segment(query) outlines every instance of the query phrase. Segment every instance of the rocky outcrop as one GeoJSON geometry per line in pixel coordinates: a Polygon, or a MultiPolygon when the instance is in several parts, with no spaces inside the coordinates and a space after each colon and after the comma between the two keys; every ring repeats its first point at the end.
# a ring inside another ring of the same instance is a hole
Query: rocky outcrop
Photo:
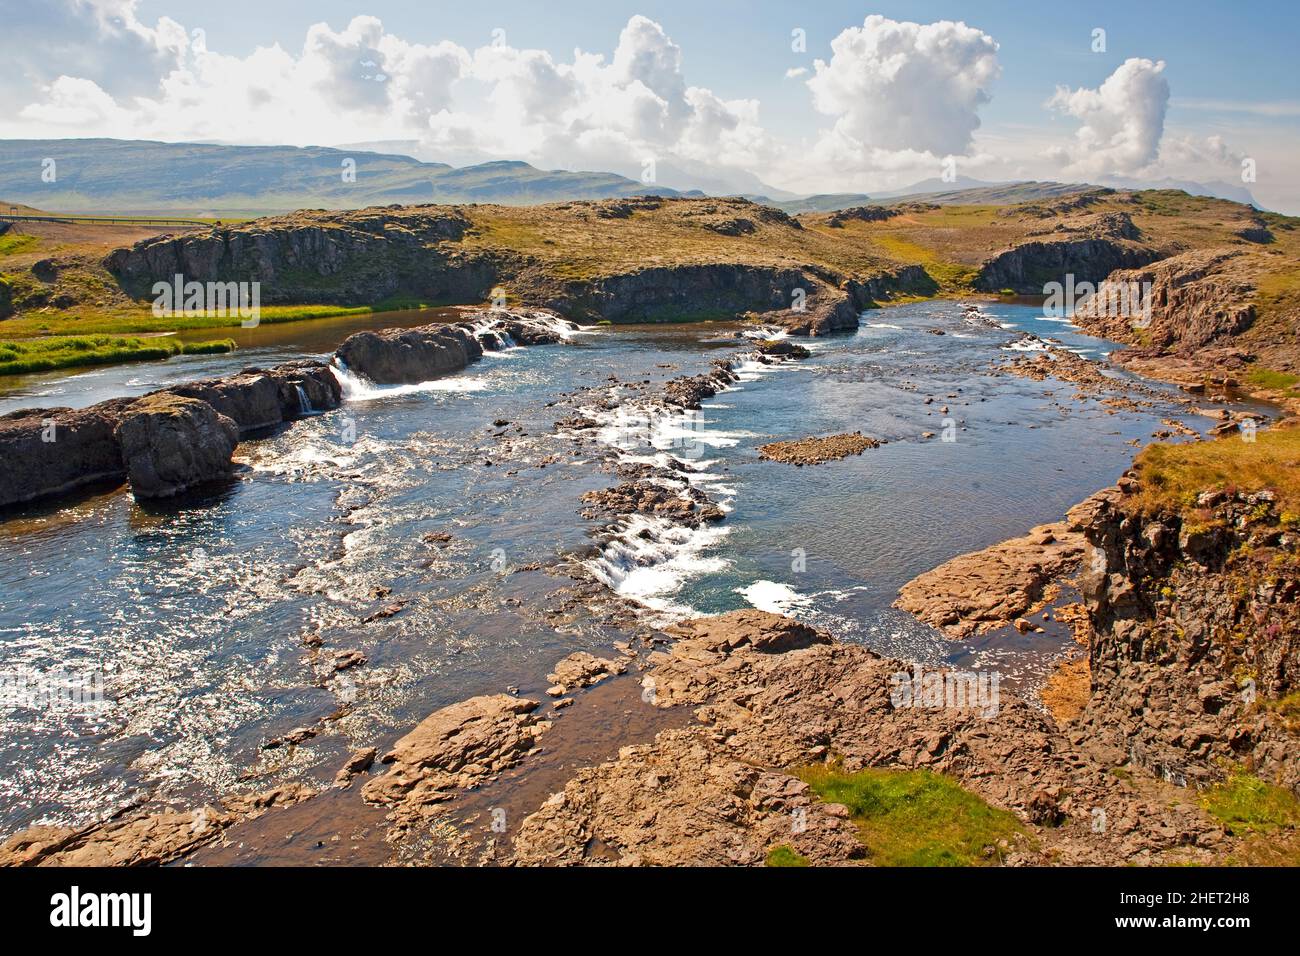
{"type": "Polygon", "coordinates": [[[1300,537],[1291,518],[1284,520],[1270,491],[1246,493],[1210,489],[1186,512],[1143,513],[1118,501],[1103,506],[1084,529],[1091,548],[1080,583],[1094,632],[1090,652],[1092,695],[1083,718],[1083,730],[1119,760],[1128,760],[1179,784],[1202,786],[1221,778],[1230,767],[1244,764],[1264,778],[1300,791],[1300,764],[1295,758],[1297,740],[1275,703],[1295,693],[1300,672],[1300,537]]]}
{"type": "Polygon", "coordinates": [[[622,659],[610,659],[600,658],[583,650],[571,654],[557,663],[553,671],[546,676],[553,686],[547,691],[554,697],[572,690],[593,685],[609,677],[622,674],[627,670],[628,662],[622,659]]]}
{"type": "Polygon", "coordinates": [[[107,821],[83,828],[39,826],[22,831],[0,845],[0,866],[63,866],[84,867],[164,865],[218,838],[229,827],[237,822],[258,818],[270,810],[294,805],[312,796],[314,791],[302,784],[289,784],[262,793],[232,796],[216,806],[208,805],[185,810],[166,809],[129,811],[107,821]]]}
{"type": "Polygon", "coordinates": [[[1037,526],[1027,534],[972,553],[961,555],[905,583],[894,605],[954,638],[964,638],[1012,623],[1042,606],[1054,580],[1077,569],[1086,549],[1082,528],[1102,503],[1120,494],[1108,488],[1072,509],[1065,521],[1037,526]]]}
{"type": "Polygon", "coordinates": [[[566,334],[576,328],[574,324],[549,311],[541,310],[520,311],[492,310],[473,313],[473,321],[434,324],[417,328],[359,332],[346,339],[336,352],[337,360],[350,372],[361,375],[377,384],[415,384],[459,371],[481,358],[485,348],[495,350],[511,345],[554,344],[563,341],[566,334]]]}
{"type": "Polygon", "coordinates": [[[834,228],[842,228],[845,223],[851,221],[874,222],[886,221],[901,214],[899,209],[875,205],[848,207],[837,211],[829,215],[826,221],[827,226],[834,228]]]}
{"type": "Polygon", "coordinates": [[[205,402],[235,423],[242,435],[277,425],[311,413],[336,408],[341,402],[341,387],[328,366],[316,361],[297,361],[266,370],[250,369],[226,378],[200,381],[169,387],[164,393],[198,399],[205,402]]]}
{"type": "Polygon", "coordinates": [[[349,337],[337,350],[337,356],[347,370],[362,375],[376,384],[414,384],[459,371],[482,356],[482,347],[470,330],[456,325],[433,325],[420,328],[360,332],[349,337]]]}
{"type": "Polygon", "coordinates": [[[504,694],[473,697],[433,712],[383,756],[382,762],[391,766],[388,772],[369,781],[361,791],[367,801],[393,808],[398,818],[420,817],[430,805],[449,798],[455,790],[480,784],[491,775],[514,764],[536,746],[537,740],[551,725],[534,714],[539,702],[504,694]]]}
{"type": "Polygon", "coordinates": [[[259,282],[262,303],[291,302],[371,303],[402,293],[440,301],[483,301],[497,279],[499,264],[491,256],[469,253],[456,244],[470,224],[463,214],[451,206],[376,207],[348,212],[303,211],[195,233],[147,239],[110,254],[103,263],[126,288],[139,296],[149,294],[153,284],[181,275],[186,282],[259,282]]]}
{"type": "Polygon", "coordinates": [[[797,300],[796,289],[811,299],[810,281],[799,269],[725,263],[704,263],[666,267],[652,267],[571,284],[566,292],[570,308],[578,314],[585,314],[615,322],[654,322],[696,317],[723,318],[750,312],[766,313],[789,309],[797,300]]]}
{"type": "Polygon", "coordinates": [[[659,733],[653,743],[623,748],[615,759],[581,771],[523,822],[513,844],[515,863],[536,865],[761,865],[770,849],[784,843],[815,863],[870,862],[844,806],[817,800],[793,771],[832,759],[848,773],[869,767],[924,768],[948,775],[990,803],[1015,813],[1038,841],[1003,849],[1005,863],[1101,863],[1206,862],[1231,839],[1194,804],[1178,801],[1169,785],[1132,786],[1086,755],[1044,715],[1005,692],[990,707],[949,705],[899,691],[915,674],[911,665],[880,657],[861,645],[837,643],[829,635],[779,615],[744,610],[692,621],[676,630],[676,644],[652,655],[641,699],[658,706],[696,705],[697,725],[659,733]]]}
{"type": "Polygon", "coordinates": [[[328,365],[305,359],[265,370],[252,369],[224,378],[186,383],[151,393],[140,399],[116,399],[78,410],[62,408],[25,410],[0,417],[0,507],[27,503],[81,489],[100,482],[131,479],[132,489],[139,498],[170,496],[201,482],[229,475],[232,446],[222,421],[231,423],[238,437],[341,404],[341,386],[328,365]]]}
{"type": "Polygon", "coordinates": [[[122,458],[133,493],[138,499],[171,497],[205,483],[228,477],[233,472],[232,456],[239,439],[239,430],[236,423],[200,399],[157,392],[140,400],[125,410],[117,429],[122,458]]]}
{"type": "Polygon", "coordinates": [[[0,507],[11,506],[71,492],[99,482],[120,481],[126,476],[116,432],[122,408],[131,404],[129,399],[105,403],[80,410],[65,408],[27,409],[0,416],[0,507]]]}
{"type": "Polygon", "coordinates": [[[1160,257],[1157,251],[1129,240],[1086,236],[1066,239],[1032,239],[997,254],[983,264],[974,282],[975,288],[985,291],[999,291],[1007,289],[1026,294],[1044,294],[1046,284],[1053,282],[1064,282],[1067,275],[1073,275],[1076,282],[1099,283],[1117,269],[1141,267],[1160,257]]]}
{"type": "Polygon", "coordinates": [[[1144,347],[1161,351],[1190,352],[1249,329],[1255,320],[1255,287],[1242,250],[1228,248],[1215,250],[1197,250],[1170,257],[1145,268],[1121,270],[1110,275],[1076,311],[1075,321],[1088,331],[1124,342],[1141,342],[1144,347]],[[1149,315],[1146,310],[1147,300],[1130,294],[1135,289],[1145,292],[1149,287],[1149,315]]]}

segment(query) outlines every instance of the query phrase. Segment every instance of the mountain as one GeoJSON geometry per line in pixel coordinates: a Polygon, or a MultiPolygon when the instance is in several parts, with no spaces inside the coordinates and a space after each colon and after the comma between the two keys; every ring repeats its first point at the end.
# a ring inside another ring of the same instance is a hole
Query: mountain
{"type": "Polygon", "coordinates": [[[1168,178],[1157,180],[1140,180],[1115,177],[1108,177],[1101,181],[1106,185],[1129,189],[1172,189],[1185,191],[1190,195],[1224,199],[1252,206],[1258,209],[1262,209],[1249,190],[1242,185],[1218,181],[1201,182],[1168,178]]]}
{"type": "MultiPolygon", "coordinates": [[[[697,193],[718,196],[759,194],[774,200],[796,200],[797,195],[766,184],[753,174],[732,166],[723,166],[677,157],[661,158],[656,161],[655,184],[685,194],[697,193]]],[[[381,140],[337,145],[340,150],[363,150],[373,152],[405,155],[427,162],[437,162],[437,151],[416,140],[381,140]]],[[[630,164],[613,163],[612,172],[634,180],[640,179],[641,167],[630,164]]]]}
{"type": "Polygon", "coordinates": [[[991,183],[965,177],[958,177],[954,182],[949,183],[936,178],[924,180],[904,189],[870,194],[850,193],[820,194],[801,198],[778,201],[764,195],[747,194],[746,198],[779,208],[792,215],[807,212],[828,212],[850,207],[871,204],[889,204],[903,201],[918,200],[941,205],[971,204],[984,205],[1006,205],[1053,198],[1096,188],[1088,184],[1067,184],[1035,181],[991,183]]]}
{"type": "Polygon", "coordinates": [[[868,204],[873,201],[871,197],[858,193],[835,193],[831,194],[816,194],[804,197],[778,200],[764,194],[744,194],[743,198],[778,208],[792,215],[808,212],[829,212],[841,209],[868,204]]]}
{"type": "Polygon", "coordinates": [[[979,188],[1005,184],[981,180],[970,177],[958,175],[951,182],[935,176],[900,189],[881,191],[874,194],[876,200],[925,194],[946,192],[974,188],[979,188]]]}
{"type": "Polygon", "coordinates": [[[251,146],[102,139],[0,140],[0,196],[59,212],[228,216],[284,212],[306,207],[359,208],[371,205],[475,202],[520,205],[578,199],[598,199],[650,194],[670,196],[682,193],[662,186],[650,186],[610,172],[541,170],[521,161],[499,161],[458,168],[442,163],[423,162],[408,156],[318,147],[251,146]],[[44,183],[39,174],[47,157],[55,160],[55,181],[44,183]],[[347,160],[355,162],[355,179],[347,182],[344,175],[347,160]]]}

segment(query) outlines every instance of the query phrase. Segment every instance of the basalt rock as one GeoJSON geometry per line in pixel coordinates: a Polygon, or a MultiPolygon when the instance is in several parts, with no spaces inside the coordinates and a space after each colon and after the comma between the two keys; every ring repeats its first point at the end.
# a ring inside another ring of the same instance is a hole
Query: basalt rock
{"type": "Polygon", "coordinates": [[[1090,649],[1092,695],[1082,720],[1083,730],[1117,759],[1126,759],[1181,785],[1203,786],[1222,778],[1227,768],[1243,764],[1272,782],[1300,791],[1300,769],[1295,732],[1272,703],[1294,694],[1300,672],[1300,537],[1284,523],[1270,492],[1207,491],[1189,512],[1141,513],[1117,501],[1100,508],[1084,530],[1091,549],[1080,584],[1094,633],[1090,649]]]}
{"type": "Polygon", "coordinates": [[[164,393],[157,393],[141,399],[123,411],[117,430],[122,458],[133,492],[137,498],[158,498],[174,496],[199,485],[228,477],[233,469],[231,458],[240,435],[236,423],[201,399],[164,393]]]}
{"type": "Polygon", "coordinates": [[[63,408],[27,409],[0,416],[0,507],[19,504],[73,491],[98,482],[121,480],[126,476],[116,430],[122,409],[132,403],[130,399],[112,401],[78,410],[63,408]]]}
{"type": "Polygon", "coordinates": [[[1073,275],[1076,282],[1101,282],[1116,270],[1143,266],[1160,257],[1157,251],[1127,239],[1085,236],[1078,238],[1058,239],[1036,239],[1021,243],[994,256],[982,265],[974,284],[979,290],[994,291],[1008,289],[1027,294],[1043,294],[1045,285],[1051,282],[1064,282],[1067,275],[1073,275]]]}
{"type": "Polygon", "coordinates": [[[1120,496],[1116,489],[1105,489],[1073,508],[1065,521],[1038,526],[1025,535],[976,552],[960,555],[906,583],[894,605],[913,614],[920,620],[955,638],[965,638],[1014,622],[1040,608],[1055,580],[1078,568],[1086,550],[1082,528],[1100,506],[1120,496]]]}
{"type": "Polygon", "coordinates": [[[104,264],[133,294],[146,295],[154,283],[181,275],[186,282],[259,282],[261,302],[331,302],[343,304],[372,303],[403,292],[424,298],[454,301],[481,301],[497,280],[499,270],[491,256],[470,253],[456,245],[469,225],[464,215],[453,208],[438,206],[378,207],[345,212],[306,211],[176,236],[168,235],[144,240],[109,254],[104,264]]]}
{"type": "Polygon", "coordinates": [[[1126,269],[1112,273],[1091,298],[1079,304],[1074,320],[1091,332],[1125,342],[1141,341],[1148,349],[1191,353],[1217,341],[1240,334],[1250,328],[1255,319],[1255,286],[1247,265],[1247,259],[1239,249],[1228,248],[1215,250],[1196,250],[1165,259],[1146,268],[1126,269]],[[1149,288],[1149,298],[1141,295],[1149,288]]]}
{"type": "Polygon", "coordinates": [[[1010,864],[1208,862],[1226,839],[1220,827],[1197,806],[1176,800],[1176,789],[1157,780],[1135,787],[1110,773],[1110,765],[1089,758],[1042,713],[1011,695],[986,688],[983,702],[912,693],[908,686],[920,677],[915,666],[881,657],[859,644],[838,643],[822,632],[772,613],[744,611],[690,621],[673,632],[678,639],[669,650],[651,654],[641,699],[658,706],[695,705],[696,726],[661,732],[651,744],[624,747],[614,759],[580,772],[522,823],[513,844],[514,863],[534,865],[761,865],[770,849],[783,843],[814,862],[847,863],[865,859],[845,806],[818,801],[796,775],[797,768],[833,759],[847,773],[870,767],[929,770],[947,775],[991,804],[1011,811],[1033,832],[1034,840],[989,850],[1010,864]],[[1108,825],[1097,831],[1098,810],[1108,825]],[[790,827],[795,813],[806,826],[790,827]]]}
{"type": "Polygon", "coordinates": [[[366,801],[396,808],[400,817],[409,813],[418,816],[426,805],[446,800],[455,789],[480,784],[492,774],[512,765],[531,749],[551,724],[536,717],[537,701],[501,694],[471,698],[433,712],[383,756],[382,763],[392,765],[388,772],[369,781],[362,790],[366,801]]]}
{"type": "Polygon", "coordinates": [[[517,345],[555,344],[564,341],[564,327],[575,328],[574,324],[549,312],[534,310],[526,313],[503,310],[475,312],[472,321],[438,324],[415,328],[360,332],[348,337],[335,353],[348,371],[361,375],[377,384],[415,384],[459,371],[481,358],[485,348],[496,350],[512,342],[517,345]]]}
{"type": "Polygon", "coordinates": [[[456,325],[436,325],[419,328],[359,332],[349,337],[335,353],[348,370],[379,384],[414,384],[462,370],[481,355],[481,347],[471,332],[456,325]]]}

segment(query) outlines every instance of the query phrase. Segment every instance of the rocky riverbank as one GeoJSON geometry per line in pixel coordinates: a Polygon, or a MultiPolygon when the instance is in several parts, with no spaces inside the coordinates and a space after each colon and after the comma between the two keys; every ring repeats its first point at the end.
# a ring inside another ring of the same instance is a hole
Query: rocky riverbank
{"type": "MultiPolygon", "coordinates": [[[[65,495],[96,485],[127,481],[137,500],[168,498],[232,475],[232,455],[240,439],[306,416],[339,407],[344,395],[335,366],[305,359],[266,369],[250,369],[224,378],[191,382],[149,393],[138,399],[115,399],[82,409],[57,408],[24,410],[0,416],[0,509],[65,495]]],[[[561,342],[577,326],[548,312],[484,311],[467,313],[465,321],[416,328],[356,333],[341,344],[334,358],[338,366],[375,384],[417,383],[459,371],[480,358],[485,350],[561,342]]]]}
{"type": "Polygon", "coordinates": [[[0,508],[69,494],[98,484],[128,481],[138,499],[170,497],[232,473],[231,456],[240,437],[317,411],[338,407],[342,390],[329,365],[301,360],[267,370],[253,369],[222,379],[195,382],[151,393],[139,399],[115,399],[82,409],[54,408],[24,410],[0,416],[0,508]]]}

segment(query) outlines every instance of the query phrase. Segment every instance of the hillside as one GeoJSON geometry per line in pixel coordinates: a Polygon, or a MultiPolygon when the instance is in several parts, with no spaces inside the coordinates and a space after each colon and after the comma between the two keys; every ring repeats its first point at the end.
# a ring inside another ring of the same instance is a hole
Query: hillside
{"type": "Polygon", "coordinates": [[[440,163],[424,163],[407,156],[315,147],[240,146],[103,139],[7,140],[0,151],[0,196],[62,212],[160,214],[237,218],[316,206],[348,209],[383,204],[495,202],[521,204],[613,197],[648,193],[676,195],[676,190],[651,187],[612,173],[537,169],[524,162],[503,161],[458,168],[440,163]],[[47,156],[56,160],[57,181],[46,184],[33,174],[47,156]],[[343,181],[343,162],[355,159],[355,182],[343,181]]]}
{"type": "MultiPolygon", "coordinates": [[[[153,282],[179,272],[201,281],[260,280],[263,304],[293,317],[396,303],[471,304],[484,302],[502,287],[511,302],[548,306],[583,321],[679,321],[757,313],[798,333],[815,334],[855,327],[859,310],[905,298],[934,295],[1042,295],[1049,281],[1151,281],[1157,305],[1150,326],[1139,326],[1132,316],[1082,308],[1078,320],[1087,327],[1134,347],[1120,358],[1177,381],[1195,381],[1218,369],[1221,377],[1254,378],[1289,391],[1300,366],[1295,332],[1300,304],[1300,248],[1295,219],[1182,192],[1096,189],[1012,204],[945,205],[914,200],[796,216],[739,198],[641,197],[538,205],[388,205],[349,212],[311,210],[138,242],[105,255],[105,246],[23,238],[0,259],[1,337],[72,331],[139,332],[166,329],[167,321],[149,315],[146,295],[153,282]]],[[[221,318],[190,317],[185,321],[221,325],[221,318]]]]}

